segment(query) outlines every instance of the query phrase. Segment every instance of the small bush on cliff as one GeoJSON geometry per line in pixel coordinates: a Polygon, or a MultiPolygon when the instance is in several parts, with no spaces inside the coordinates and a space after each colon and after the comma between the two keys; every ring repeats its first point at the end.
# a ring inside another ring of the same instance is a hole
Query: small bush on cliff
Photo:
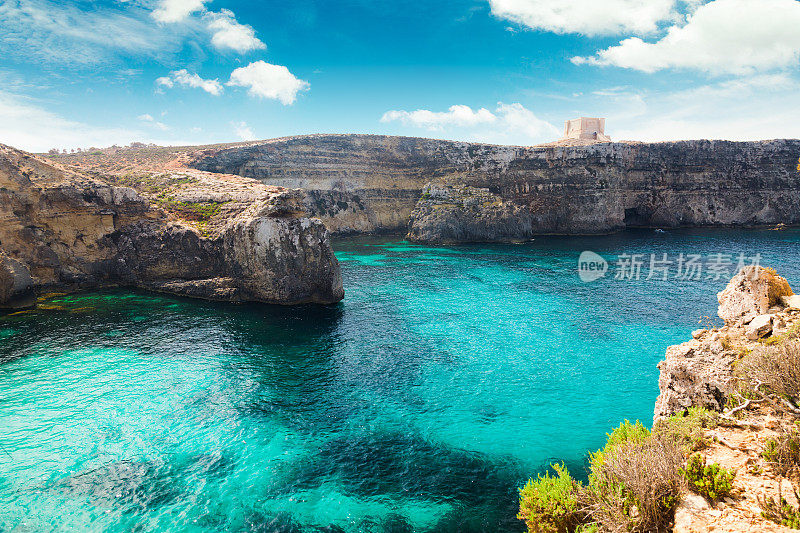
{"type": "Polygon", "coordinates": [[[795,401],[800,397],[800,341],[793,340],[773,346],[759,347],[741,361],[736,368],[736,374],[740,382],[751,384],[762,384],[768,388],[770,392],[795,401]]]}
{"type": "Polygon", "coordinates": [[[679,471],[685,459],[681,446],[667,434],[652,434],[642,423],[626,421],[610,433],[605,446],[590,456],[590,472],[587,486],[575,482],[561,465],[556,471],[557,476],[541,476],[536,480],[531,480],[520,492],[520,518],[526,520],[530,532],[549,532],[590,533],[599,531],[659,532],[668,530],[685,481],[679,471]]]}
{"type": "Polygon", "coordinates": [[[667,531],[671,524],[684,482],[679,472],[683,459],[683,452],[673,440],[655,435],[643,437],[641,433],[633,433],[630,440],[618,442],[611,447],[603,450],[602,460],[596,461],[597,455],[592,457],[592,468],[588,485],[581,495],[580,501],[593,522],[603,531],[629,531],[652,532],[667,531]]]}
{"type": "Polygon", "coordinates": [[[700,407],[692,407],[681,413],[665,419],[658,420],[654,426],[653,433],[673,441],[682,447],[687,452],[697,451],[711,444],[705,436],[705,429],[711,429],[717,427],[719,420],[719,414],[700,407]]]}
{"type": "Polygon", "coordinates": [[[761,455],[778,475],[795,478],[800,478],[800,430],[794,428],[766,441],[761,455]]]}
{"type": "MultiPolygon", "coordinates": [[[[767,519],[792,529],[800,529],[800,508],[789,504],[785,498],[783,498],[781,491],[781,485],[779,482],[778,487],[778,496],[777,500],[771,497],[756,496],[758,503],[762,510],[762,516],[767,519]]],[[[792,488],[796,500],[800,502],[800,496],[794,483],[792,483],[792,488]]]]}
{"type": "Polygon", "coordinates": [[[593,472],[597,469],[601,468],[604,463],[607,456],[612,453],[618,446],[629,443],[641,443],[650,437],[650,430],[637,420],[634,424],[626,419],[621,425],[616,428],[609,434],[607,434],[608,438],[604,447],[591,455],[590,460],[590,470],[593,472]]]}
{"type": "Polygon", "coordinates": [[[520,506],[518,518],[525,521],[529,532],[536,533],[569,533],[575,531],[582,521],[577,502],[577,490],[578,484],[571,476],[564,465],[555,464],[551,466],[556,474],[551,476],[549,472],[540,476],[535,480],[531,479],[520,491],[520,506]]]}
{"type": "Polygon", "coordinates": [[[682,474],[686,477],[689,487],[692,491],[702,495],[711,501],[715,502],[729,495],[733,488],[733,482],[735,475],[734,471],[726,469],[715,463],[707,464],[705,459],[701,454],[697,453],[690,457],[685,467],[680,470],[682,474]]]}

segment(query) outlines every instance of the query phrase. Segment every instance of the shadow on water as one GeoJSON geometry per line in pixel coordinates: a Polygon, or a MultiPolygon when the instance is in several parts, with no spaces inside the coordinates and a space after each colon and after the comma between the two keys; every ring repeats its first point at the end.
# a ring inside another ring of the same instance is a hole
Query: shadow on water
{"type": "MultiPolygon", "coordinates": [[[[364,499],[388,497],[391,501],[422,500],[453,506],[454,511],[445,516],[431,531],[516,531],[520,529],[515,517],[517,488],[526,475],[524,469],[512,459],[468,452],[431,442],[414,433],[388,432],[344,433],[324,442],[306,462],[288,475],[286,485],[276,491],[280,493],[290,493],[297,490],[317,488],[333,478],[352,496],[364,499]]],[[[400,522],[402,516],[396,515],[388,531],[403,531],[400,522]]]]}
{"type": "Polygon", "coordinates": [[[181,456],[176,456],[161,460],[123,460],[88,469],[55,482],[48,486],[49,490],[63,492],[71,496],[87,498],[92,504],[102,507],[122,507],[125,512],[138,513],[174,503],[185,498],[188,494],[187,487],[176,481],[196,478],[215,479],[223,478],[231,473],[235,466],[234,462],[220,454],[192,454],[181,456]]]}

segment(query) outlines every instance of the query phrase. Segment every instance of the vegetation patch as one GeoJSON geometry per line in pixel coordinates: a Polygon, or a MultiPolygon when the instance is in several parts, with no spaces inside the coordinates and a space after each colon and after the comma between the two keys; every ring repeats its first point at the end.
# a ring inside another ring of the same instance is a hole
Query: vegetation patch
{"type": "Polygon", "coordinates": [[[198,179],[185,175],[175,175],[167,173],[165,174],[128,174],[115,179],[118,184],[134,188],[139,191],[155,195],[164,193],[175,187],[187,184],[196,183],[198,179]]]}
{"type": "MultiPolygon", "coordinates": [[[[779,494],[777,500],[771,497],[765,498],[757,495],[757,500],[762,510],[762,516],[769,520],[787,527],[791,529],[800,529],[800,508],[789,504],[786,499],[782,496],[779,484],[778,492],[779,494]]],[[[800,502],[800,496],[793,484],[794,496],[800,502]]]]}
{"type": "Polygon", "coordinates": [[[658,420],[654,426],[653,432],[681,446],[686,453],[697,451],[711,444],[705,436],[705,430],[717,427],[719,423],[719,414],[701,407],[691,407],[684,412],[665,419],[658,420]]]}
{"type": "Polygon", "coordinates": [[[640,422],[633,423],[626,421],[608,435],[606,446],[591,455],[589,479],[586,485],[576,482],[561,465],[554,466],[556,476],[545,475],[530,481],[520,492],[520,518],[525,520],[530,532],[551,532],[628,531],[657,532],[669,529],[685,481],[680,472],[684,457],[681,446],[665,434],[652,433],[640,422]]]}
{"type": "Polygon", "coordinates": [[[686,477],[689,487],[692,491],[702,495],[712,502],[718,501],[725,497],[729,496],[733,488],[733,481],[735,477],[735,472],[731,470],[726,469],[715,463],[707,464],[705,459],[701,454],[697,453],[690,457],[685,467],[680,470],[682,474],[686,477]]]}
{"type": "Polygon", "coordinates": [[[551,466],[555,474],[546,473],[538,476],[536,480],[531,479],[520,491],[520,509],[517,518],[524,520],[530,532],[543,533],[568,533],[573,531],[583,522],[578,507],[577,492],[578,484],[571,476],[564,465],[555,464],[551,466]]]}
{"type": "Polygon", "coordinates": [[[767,462],[776,473],[782,476],[796,478],[800,478],[800,432],[796,427],[779,435],[778,437],[767,440],[764,449],[761,454],[763,459],[767,462]]]}
{"type": "Polygon", "coordinates": [[[795,403],[800,395],[800,341],[794,340],[772,346],[759,347],[737,365],[736,374],[740,382],[750,385],[765,386],[770,394],[774,394],[795,403]]]}
{"type": "Polygon", "coordinates": [[[188,221],[201,222],[207,222],[219,214],[222,206],[228,202],[190,202],[180,201],[165,195],[155,198],[155,203],[164,209],[188,221]]]}

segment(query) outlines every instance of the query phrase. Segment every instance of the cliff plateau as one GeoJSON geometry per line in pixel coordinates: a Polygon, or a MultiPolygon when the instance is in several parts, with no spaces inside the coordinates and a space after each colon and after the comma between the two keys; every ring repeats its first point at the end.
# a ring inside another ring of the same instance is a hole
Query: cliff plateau
{"type": "Polygon", "coordinates": [[[300,193],[240,178],[181,174],[162,168],[131,177],[67,167],[0,144],[0,306],[17,308],[28,304],[33,290],[69,290],[121,286],[135,287],[212,300],[251,301],[285,304],[338,302],[343,296],[340,269],[328,241],[328,232],[319,220],[307,218],[302,210],[300,193]]]}
{"type": "Polygon", "coordinates": [[[793,207],[800,199],[800,175],[797,171],[800,139],[751,142],[689,141],[663,143],[599,143],[569,146],[514,147],[410,138],[363,135],[314,135],[250,143],[240,146],[207,148],[191,153],[186,164],[197,169],[250,177],[271,185],[304,189],[308,214],[319,217],[333,233],[407,232],[410,239],[423,242],[505,241],[527,239],[540,234],[601,234],[632,227],[751,226],[800,223],[800,212],[793,207]]]}

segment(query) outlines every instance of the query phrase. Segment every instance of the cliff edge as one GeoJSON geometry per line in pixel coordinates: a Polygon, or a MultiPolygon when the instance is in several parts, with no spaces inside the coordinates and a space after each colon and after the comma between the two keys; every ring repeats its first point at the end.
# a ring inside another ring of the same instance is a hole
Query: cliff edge
{"type": "Polygon", "coordinates": [[[29,305],[34,290],[73,290],[120,286],[133,287],[213,300],[250,301],[283,304],[338,302],[343,296],[341,272],[328,240],[328,232],[320,221],[306,217],[299,200],[300,193],[237,177],[220,177],[178,168],[141,169],[134,173],[102,172],[64,166],[0,144],[0,307],[15,308],[29,305]]]}
{"type": "Polygon", "coordinates": [[[196,169],[251,177],[267,184],[304,189],[309,213],[320,218],[333,233],[404,232],[412,240],[424,242],[503,241],[525,240],[539,234],[602,234],[633,227],[753,226],[800,223],[800,212],[793,207],[800,199],[800,174],[796,171],[800,154],[800,140],[779,140],[751,142],[691,141],[653,143],[624,142],[523,147],[370,135],[314,135],[248,143],[244,146],[201,148],[188,156],[187,164],[196,169]]]}
{"type": "Polygon", "coordinates": [[[689,420],[698,408],[720,413],[709,418],[717,421],[704,427],[695,438],[705,463],[716,465],[734,474],[731,495],[716,501],[709,501],[696,494],[685,493],[676,509],[673,531],[682,533],[759,531],[788,532],[800,526],[800,454],[800,436],[798,432],[800,379],[800,296],[794,294],[787,281],[770,268],[748,267],[737,274],[718,295],[719,315],[724,321],[724,326],[694,331],[689,342],[667,348],[665,360],[660,363],[659,396],[654,409],[654,422],[689,420]]]}

